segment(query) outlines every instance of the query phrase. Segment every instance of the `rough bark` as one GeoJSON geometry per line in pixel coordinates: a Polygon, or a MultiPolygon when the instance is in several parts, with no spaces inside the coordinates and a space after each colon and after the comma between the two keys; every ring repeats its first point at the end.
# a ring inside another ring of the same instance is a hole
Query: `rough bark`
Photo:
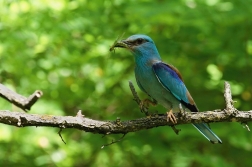
{"type": "MultiPolygon", "coordinates": [[[[89,132],[103,134],[124,134],[141,130],[148,129],[160,126],[170,126],[174,125],[170,122],[167,122],[167,118],[166,114],[159,114],[149,115],[145,107],[144,112],[147,116],[142,118],[132,120],[122,121],[120,119],[109,121],[94,120],[89,118],[84,117],[80,110],[76,116],[65,116],[45,115],[31,114],[24,112],[16,112],[4,110],[0,110],[0,123],[19,127],[34,126],[38,126],[57,127],[61,129],[68,128],[73,128],[89,132]]],[[[176,113],[175,115],[177,119],[177,125],[182,124],[196,123],[203,122],[207,123],[218,122],[239,122],[244,123],[249,131],[249,129],[246,123],[252,120],[252,111],[239,111],[233,107],[233,103],[230,86],[226,81],[225,86],[224,97],[226,104],[226,108],[212,111],[198,112],[187,112],[181,111],[180,113],[176,113]]],[[[11,102],[19,107],[23,109],[28,109],[41,97],[42,93],[41,91],[35,91],[35,93],[28,98],[26,98],[6,88],[5,86],[1,85],[0,88],[0,95],[5,99],[11,102]]],[[[133,95],[138,104],[140,101],[136,93],[132,84],[130,84],[133,95]]]]}

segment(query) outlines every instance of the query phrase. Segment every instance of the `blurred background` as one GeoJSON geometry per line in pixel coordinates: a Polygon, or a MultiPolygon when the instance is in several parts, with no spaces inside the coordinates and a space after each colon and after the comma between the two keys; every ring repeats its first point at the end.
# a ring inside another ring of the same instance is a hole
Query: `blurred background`
{"type": "MultiPolygon", "coordinates": [[[[236,109],[247,111],[252,109],[252,19],[251,0],[172,0],[168,1],[160,0],[106,0],[102,1],[96,0],[91,1],[85,0],[35,0],[0,0],[0,82],[9,88],[25,96],[32,94],[36,90],[42,90],[44,95],[32,108],[29,113],[74,116],[80,108],[86,117],[101,120],[114,120],[119,117],[123,120],[137,119],[144,116],[140,111],[137,105],[133,100],[128,84],[129,79],[133,81],[141,98],[148,97],[137,88],[134,76],[134,59],[128,51],[121,49],[109,52],[110,47],[118,37],[125,33],[124,38],[134,34],[147,34],[154,40],[156,44],[163,61],[174,65],[181,71],[184,81],[201,111],[225,108],[223,93],[224,81],[228,81],[231,85],[236,109]]],[[[102,149],[101,146],[121,137],[121,135],[110,135],[102,138],[102,135],[89,133],[73,129],[63,130],[62,135],[67,144],[63,143],[58,135],[59,128],[35,127],[18,128],[0,124],[0,166],[51,167],[57,166],[64,167],[75,166],[106,167],[151,166],[160,167],[164,166],[179,167],[213,166],[220,167],[251,166],[252,144],[252,135],[239,123],[212,123],[211,128],[222,139],[223,144],[214,145],[209,142],[191,125],[182,125],[178,126],[182,131],[177,136],[170,127],[161,127],[128,134],[122,141],[102,149]]],[[[15,111],[21,110],[0,98],[0,108],[15,111]]],[[[164,113],[165,109],[160,106],[149,109],[152,112],[164,113]]]]}

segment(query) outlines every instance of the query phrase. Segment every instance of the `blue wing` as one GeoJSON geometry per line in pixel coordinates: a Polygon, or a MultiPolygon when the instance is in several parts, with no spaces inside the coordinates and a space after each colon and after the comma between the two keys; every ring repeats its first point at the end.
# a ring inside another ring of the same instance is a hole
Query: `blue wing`
{"type": "Polygon", "coordinates": [[[176,98],[184,105],[193,112],[197,112],[198,110],[196,106],[194,101],[191,96],[182,80],[182,78],[178,70],[174,67],[170,65],[160,62],[159,63],[155,63],[152,67],[155,74],[157,78],[164,88],[171,92],[174,96],[176,98]]]}
{"type": "MultiPolygon", "coordinates": [[[[186,87],[178,70],[174,67],[170,65],[160,62],[159,63],[153,64],[152,68],[157,78],[164,88],[171,92],[181,103],[193,112],[197,112],[198,110],[195,103],[192,98],[186,87]]],[[[221,139],[211,131],[207,125],[208,124],[202,123],[193,123],[194,127],[200,131],[207,139],[213,143],[222,143],[221,139]]]]}
{"type": "MultiPolygon", "coordinates": [[[[152,68],[157,78],[164,88],[171,92],[182,104],[190,110],[190,111],[195,112],[199,111],[196,106],[196,105],[186,87],[178,70],[174,67],[170,65],[160,62],[159,63],[153,64],[152,68]]],[[[213,143],[222,143],[221,139],[211,131],[207,125],[208,124],[202,123],[193,123],[194,127],[200,131],[207,139],[213,143]]]]}

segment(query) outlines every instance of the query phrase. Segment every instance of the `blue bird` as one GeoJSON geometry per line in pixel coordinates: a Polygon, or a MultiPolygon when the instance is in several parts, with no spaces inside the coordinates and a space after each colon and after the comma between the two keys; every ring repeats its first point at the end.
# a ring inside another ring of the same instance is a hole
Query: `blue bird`
{"type": "MultiPolygon", "coordinates": [[[[140,89],[151,97],[154,101],[149,100],[145,100],[144,103],[150,103],[154,105],[156,101],[163,106],[168,110],[167,115],[167,121],[171,120],[175,125],[177,122],[173,112],[180,112],[180,104],[184,108],[188,108],[192,112],[197,112],[199,111],[192,97],[186,87],[182,79],[181,75],[177,69],[171,65],[162,62],[161,58],[153,40],[149,36],[138,34],[137,35],[133,35],[124,40],[117,41],[112,48],[117,47],[125,48],[129,50],[134,56],[136,65],[135,70],[135,75],[137,83],[140,89]]],[[[193,126],[212,143],[222,143],[221,139],[210,130],[206,123],[193,123],[193,126]]]]}

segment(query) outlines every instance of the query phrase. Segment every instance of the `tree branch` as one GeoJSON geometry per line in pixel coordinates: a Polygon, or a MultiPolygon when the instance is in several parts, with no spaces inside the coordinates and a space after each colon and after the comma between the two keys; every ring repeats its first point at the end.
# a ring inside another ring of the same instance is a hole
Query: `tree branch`
{"type": "MultiPolygon", "coordinates": [[[[88,118],[84,117],[80,111],[78,113],[76,116],[62,116],[46,115],[30,114],[23,112],[13,112],[5,110],[0,110],[0,123],[19,127],[34,126],[38,126],[57,127],[61,129],[68,128],[73,128],[89,132],[103,134],[126,134],[126,133],[139,131],[144,129],[148,129],[160,126],[170,126],[174,125],[170,122],[167,122],[167,114],[154,114],[146,117],[133,120],[122,121],[119,119],[112,121],[105,121],[95,120],[88,118]]],[[[206,122],[204,123],[219,122],[239,122],[244,123],[252,121],[252,111],[239,111],[235,109],[232,103],[232,98],[229,84],[225,81],[225,91],[224,95],[226,103],[226,109],[210,111],[202,112],[186,112],[185,114],[177,113],[173,114],[176,116],[178,124],[184,124],[206,122]]],[[[0,89],[0,94],[3,94],[2,89],[0,89]]],[[[15,96],[14,99],[18,99],[15,96]]]]}
{"type": "Polygon", "coordinates": [[[31,106],[43,95],[42,91],[38,90],[37,90],[31,95],[27,98],[12,91],[6,87],[4,85],[0,84],[0,96],[7,100],[8,101],[12,103],[18,107],[24,110],[24,111],[29,110],[30,110],[31,106]]]}
{"type": "MultiPolygon", "coordinates": [[[[105,121],[95,120],[87,118],[83,118],[70,116],[62,116],[44,115],[30,114],[23,112],[13,112],[0,110],[0,123],[6,124],[19,127],[34,126],[42,126],[63,128],[73,128],[89,132],[103,134],[123,134],[156,127],[161,126],[174,125],[167,121],[167,117],[165,114],[155,115],[150,116],[133,120],[123,121],[105,121]]],[[[176,115],[178,119],[178,124],[184,124],[206,122],[204,123],[219,122],[248,122],[252,120],[252,111],[245,112],[241,111],[237,112],[236,116],[231,116],[227,115],[225,110],[220,111],[211,111],[195,113],[196,112],[188,112],[185,118],[181,119],[176,115]]]]}

